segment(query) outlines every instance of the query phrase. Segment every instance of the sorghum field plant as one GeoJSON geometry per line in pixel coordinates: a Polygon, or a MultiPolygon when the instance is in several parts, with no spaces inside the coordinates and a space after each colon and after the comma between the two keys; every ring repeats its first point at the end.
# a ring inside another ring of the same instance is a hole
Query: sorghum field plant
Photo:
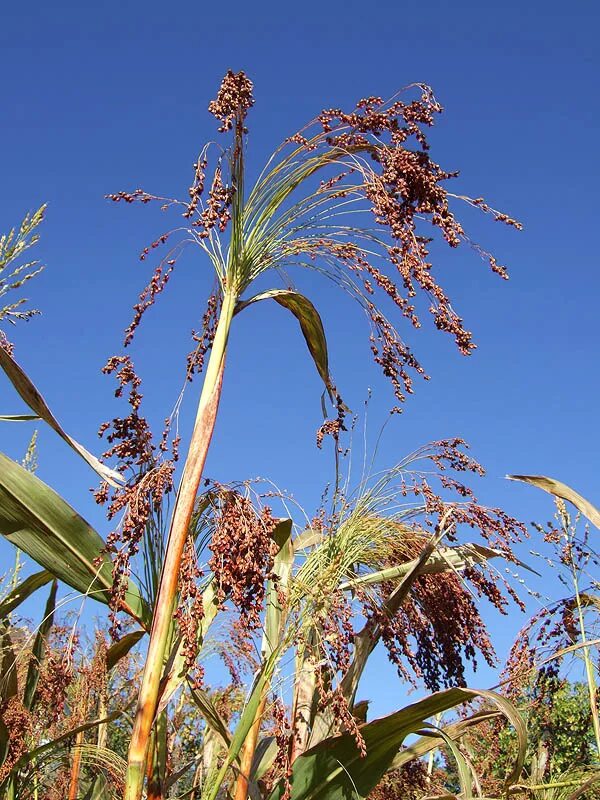
{"type": "MultiPolygon", "coordinates": [[[[500,693],[465,688],[466,663],[495,663],[495,653],[481,614],[485,600],[501,613],[520,599],[494,566],[495,559],[519,564],[513,548],[526,534],[526,527],[500,510],[480,506],[467,481],[484,473],[458,437],[428,444],[385,472],[364,477],[353,490],[343,476],[344,434],[351,414],[331,373],[324,329],[316,303],[292,288],[293,270],[312,269],[344,290],[365,313],[373,358],[392,385],[396,412],[425,370],[384,308],[390,308],[408,332],[422,323],[416,306],[425,298],[435,327],[451,335],[466,356],[475,345],[429,260],[429,243],[438,236],[452,248],[466,245],[503,279],[506,269],[469,238],[454,213],[462,202],[518,230],[519,223],[477,198],[448,191],[455,175],[431,159],[426,133],[442,110],[429,86],[412,85],[387,102],[378,97],[362,98],[351,112],[328,108],[276,150],[253,185],[246,179],[247,117],[254,102],[252,83],[244,73],[228,72],[210,108],[225,143],[201,149],[186,199],[162,197],[139,189],[109,195],[118,204],[158,202],[168,214],[180,213],[176,223],[142,251],[143,262],[164,251],[139,298],[123,341],[127,349],[146,313],[166,287],[183,253],[192,248],[214,272],[214,289],[199,310],[203,326],[194,334],[182,377],[204,376],[190,441],[180,440],[177,423],[181,394],[157,439],[142,412],[142,382],[126,352],[110,356],[103,371],[117,380],[116,396],[128,407],[100,427],[107,448],[99,460],[66,432],[18,361],[5,333],[0,342],[0,364],[32,414],[2,417],[6,423],[38,418],[52,427],[101,477],[95,500],[107,510],[107,535],[103,537],[28,468],[0,454],[0,533],[42,568],[22,581],[18,574],[2,601],[1,788],[8,798],[159,798],[304,800],[379,797],[399,786],[414,797],[446,792],[428,755],[444,744],[454,757],[463,798],[471,797],[478,784],[458,740],[473,726],[500,715],[515,729],[516,747],[501,783],[504,794],[520,780],[527,746],[526,728],[513,703],[500,693]],[[270,485],[246,481],[225,485],[206,479],[204,469],[224,384],[227,345],[238,314],[267,299],[276,302],[294,315],[324,386],[325,420],[315,435],[319,448],[330,439],[335,457],[333,487],[320,509],[307,515],[270,485]],[[377,644],[384,645],[403,682],[424,686],[431,694],[381,719],[367,721],[367,704],[357,698],[360,679],[377,644]],[[77,621],[57,623],[57,580],[108,609],[109,631],[98,630],[86,647],[77,621]],[[34,629],[13,620],[20,603],[44,585],[51,585],[44,614],[34,629]],[[221,657],[231,676],[226,688],[208,685],[202,662],[211,651],[221,657]],[[478,697],[486,706],[443,728],[427,721],[478,697]]],[[[0,242],[0,298],[36,274],[38,264],[20,262],[44,213],[42,209],[0,242]]],[[[0,321],[15,322],[31,315],[18,299],[0,311],[0,321]]]]}

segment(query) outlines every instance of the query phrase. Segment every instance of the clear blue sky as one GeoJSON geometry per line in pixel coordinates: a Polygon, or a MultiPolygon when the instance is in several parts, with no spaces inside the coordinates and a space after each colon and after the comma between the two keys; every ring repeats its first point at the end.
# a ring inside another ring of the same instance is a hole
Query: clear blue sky
{"type": "MultiPolygon", "coordinates": [[[[18,355],[70,432],[94,450],[98,422],[117,413],[110,380],[99,375],[106,357],[117,350],[133,304],[152,267],[137,260],[138,251],[162,232],[165,223],[156,209],[115,206],[102,198],[108,192],[140,186],[165,195],[184,195],[196,154],[216,128],[206,108],[227,68],[244,69],[254,81],[256,102],[250,118],[250,168],[257,169],[274,146],[326,106],[349,106],[366,94],[390,95],[408,82],[430,82],[446,109],[434,133],[434,157],[450,169],[461,169],[460,189],[518,217],[526,226],[521,235],[475,216],[466,216],[474,235],[510,267],[511,281],[502,283],[470,252],[444,253],[439,267],[479,347],[469,360],[457,354],[450,340],[427,326],[409,339],[433,380],[418,384],[402,415],[389,427],[377,464],[387,467],[420,443],[452,434],[466,438],[489,472],[478,488],[480,497],[526,520],[551,517],[550,498],[502,479],[506,472],[545,473],[572,484],[592,500],[600,501],[597,350],[598,256],[593,236],[598,226],[598,6],[591,2],[468,2],[276,3],[109,2],[103,5],[59,2],[4,3],[0,33],[0,65],[2,77],[0,229],[5,230],[42,202],[50,204],[38,254],[48,267],[28,293],[45,314],[14,333],[18,355]]],[[[294,322],[280,309],[263,307],[245,315],[233,335],[222,407],[207,472],[223,480],[263,474],[289,490],[310,510],[330,475],[330,456],[314,447],[314,432],[320,422],[319,383],[294,322]]],[[[181,261],[161,305],[152,310],[132,352],[157,426],[176,398],[190,329],[198,323],[211,277],[209,265],[199,252],[181,261]]],[[[335,377],[350,407],[359,411],[368,385],[374,389],[369,426],[373,439],[393,401],[390,390],[370,362],[364,319],[314,278],[310,294],[324,317],[335,377]]],[[[107,527],[87,490],[95,478],[51,432],[41,431],[39,473],[106,534],[107,527]]],[[[17,458],[25,449],[30,428],[3,425],[0,449],[17,458]]],[[[2,379],[0,413],[16,413],[23,408],[2,379]]],[[[501,642],[509,639],[520,620],[508,620],[501,642]]],[[[9,564],[10,550],[2,546],[3,567],[9,564]]]]}

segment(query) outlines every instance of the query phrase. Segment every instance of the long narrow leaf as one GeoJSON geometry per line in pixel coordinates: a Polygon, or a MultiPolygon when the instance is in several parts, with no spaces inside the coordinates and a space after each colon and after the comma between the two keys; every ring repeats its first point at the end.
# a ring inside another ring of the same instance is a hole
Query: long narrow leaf
{"type": "Polygon", "coordinates": [[[191,688],[191,695],[194,702],[200,710],[205,721],[217,734],[227,748],[231,747],[231,734],[226,723],[214,705],[210,697],[204,690],[191,688]]]}
{"type": "MultiPolygon", "coordinates": [[[[500,551],[474,543],[470,543],[451,548],[442,548],[432,554],[426,562],[419,568],[419,575],[428,574],[436,574],[451,571],[460,571],[480,563],[484,563],[493,558],[503,557],[505,555],[500,551]]],[[[340,589],[345,590],[360,586],[376,584],[404,577],[415,567],[418,561],[414,560],[354,578],[340,585],[340,589]]],[[[525,564],[519,563],[524,567],[529,569],[525,564]]]]}
{"type": "Polygon", "coordinates": [[[106,667],[109,671],[114,668],[120,659],[127,655],[130,651],[143,637],[147,632],[140,629],[127,633],[109,647],[106,653],[106,667]]]}
{"type": "Polygon", "coordinates": [[[600,529],[600,511],[590,502],[577,492],[565,484],[555,479],[544,476],[537,475],[507,475],[507,479],[528,483],[566,501],[571,503],[596,527],[600,529]]]}
{"type": "MultiPolygon", "coordinates": [[[[104,603],[108,603],[113,582],[111,561],[104,551],[104,541],[90,525],[52,489],[30,472],[0,453],[0,534],[22,550],[48,571],[76,590],[104,603]]],[[[149,625],[150,613],[140,594],[138,587],[130,580],[125,597],[125,610],[145,627],[149,625]]]]}
{"type": "Polygon", "coordinates": [[[268,580],[266,596],[265,631],[263,642],[263,657],[269,657],[278,644],[283,624],[283,611],[280,599],[281,593],[286,591],[293,566],[294,552],[291,540],[292,528],[292,519],[283,519],[278,522],[273,534],[273,538],[278,548],[274,558],[272,573],[275,577],[268,580]]]}
{"type": "Polygon", "coordinates": [[[329,372],[328,348],[322,321],[318,312],[310,300],[300,293],[290,290],[274,289],[269,291],[258,294],[246,301],[239,303],[236,309],[237,313],[250,305],[265,299],[272,299],[293,314],[299,322],[303,335],[318,372],[325,385],[326,389],[331,393],[332,389],[332,384],[329,372]]]}
{"type": "Polygon", "coordinates": [[[277,649],[263,665],[258,674],[231,739],[230,745],[225,758],[219,770],[203,791],[202,800],[215,800],[229,769],[236,761],[243,745],[254,723],[257,712],[269,683],[279,656],[279,652],[277,649]]]}
{"type": "MultiPolygon", "coordinates": [[[[306,752],[295,761],[291,777],[291,800],[347,800],[351,798],[366,798],[392,763],[405,738],[423,727],[426,719],[480,696],[484,696],[498,705],[516,727],[521,752],[516,764],[507,780],[507,784],[521,772],[526,746],[526,733],[524,724],[516,711],[508,701],[493,692],[455,688],[436,693],[386,717],[361,726],[360,731],[366,745],[366,755],[362,756],[352,735],[346,734],[326,739],[306,752]]],[[[269,800],[281,800],[286,790],[283,780],[271,794],[269,800]]]]}
{"type": "Polygon", "coordinates": [[[42,570],[31,575],[26,578],[7,595],[0,603],[0,619],[7,617],[12,612],[24,601],[37,590],[51,581],[53,577],[52,573],[46,570],[42,570]]]}
{"type": "Polygon", "coordinates": [[[40,393],[21,367],[4,348],[0,348],[0,366],[4,371],[20,396],[36,415],[43,420],[77,453],[105,480],[114,487],[123,483],[122,476],[104,465],[66,432],[59,423],[40,393]]]}
{"type": "Polygon", "coordinates": [[[472,766],[453,739],[445,734],[443,729],[430,728],[430,735],[441,739],[446,745],[453,757],[456,764],[459,783],[461,789],[460,794],[462,800],[470,800],[473,796],[473,779],[475,776],[472,766]]]}

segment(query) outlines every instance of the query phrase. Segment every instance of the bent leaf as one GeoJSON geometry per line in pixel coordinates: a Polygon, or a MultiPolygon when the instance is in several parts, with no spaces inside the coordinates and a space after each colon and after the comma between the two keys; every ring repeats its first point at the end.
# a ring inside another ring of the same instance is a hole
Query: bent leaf
{"type": "MultiPolygon", "coordinates": [[[[393,771],[401,768],[411,761],[423,757],[440,746],[439,737],[435,737],[429,732],[424,732],[421,736],[396,755],[387,771],[393,771]]],[[[498,710],[490,710],[488,711],[480,711],[463,720],[446,725],[442,729],[446,737],[456,740],[465,734],[470,728],[488,720],[495,719],[503,714],[498,710]]]]}
{"type": "Polygon", "coordinates": [[[130,652],[130,651],[141,639],[147,631],[139,629],[128,633],[112,644],[108,649],[106,653],[106,667],[109,672],[118,662],[118,661],[130,652]]]}
{"type": "Polygon", "coordinates": [[[43,570],[29,576],[10,592],[0,603],[0,619],[7,616],[34,592],[52,580],[53,576],[48,570],[43,570]]]}
{"type": "Polygon", "coordinates": [[[290,290],[274,289],[254,296],[248,300],[237,303],[236,314],[248,306],[265,299],[272,299],[283,307],[288,309],[298,320],[305,340],[318,372],[327,390],[331,395],[333,386],[329,373],[328,350],[323,324],[319,314],[310,300],[300,293],[290,290]]]}
{"type": "Polygon", "coordinates": [[[545,476],[525,475],[507,475],[507,479],[528,483],[537,487],[553,495],[571,503],[596,527],[600,529],[600,512],[593,504],[567,485],[557,480],[545,476]]]}
{"type": "Polygon", "coordinates": [[[456,765],[458,779],[460,787],[460,795],[463,800],[470,800],[473,796],[473,783],[477,780],[477,776],[470,762],[451,737],[447,736],[443,729],[432,727],[424,732],[443,741],[452,755],[456,765]]]}
{"type": "MultiPolygon", "coordinates": [[[[350,800],[354,798],[366,798],[392,763],[400,747],[407,736],[422,729],[426,719],[480,696],[490,699],[502,709],[516,728],[520,747],[519,757],[506,783],[521,773],[526,747],[526,733],[524,723],[510,703],[493,692],[455,688],[433,694],[388,716],[360,726],[360,731],[366,745],[366,756],[362,756],[352,735],[345,734],[329,738],[307,751],[294,762],[291,778],[291,800],[350,800]]],[[[271,794],[269,800],[281,800],[285,792],[286,786],[281,782],[271,794]]]]}
{"type": "MultiPolygon", "coordinates": [[[[0,534],[26,553],[48,571],[74,589],[108,605],[112,583],[112,563],[104,550],[105,543],[96,531],[58,494],[34,475],[0,452],[0,534]]],[[[124,610],[145,627],[149,625],[150,613],[135,584],[130,580],[125,596],[124,610]]]]}
{"type": "Polygon", "coordinates": [[[122,476],[102,463],[92,454],[68,434],[63,429],[53,414],[40,393],[21,367],[4,348],[0,348],[0,365],[13,385],[17,392],[27,405],[34,411],[37,416],[43,420],[74,450],[91,466],[101,478],[113,486],[117,486],[123,483],[122,476]]]}
{"type": "Polygon", "coordinates": [[[231,744],[231,735],[227,724],[218,711],[207,692],[202,689],[196,689],[190,686],[191,697],[200,710],[203,718],[208,726],[218,735],[225,747],[229,748],[231,744]]]}
{"type": "MultiPolygon", "coordinates": [[[[494,558],[504,558],[505,554],[501,551],[474,543],[470,543],[455,547],[438,549],[419,570],[419,575],[430,574],[437,574],[449,571],[460,571],[488,561],[494,558]]],[[[416,565],[416,559],[396,566],[359,576],[340,585],[341,590],[353,589],[354,587],[381,583],[403,577],[416,565]]],[[[518,565],[538,575],[533,569],[522,562],[515,560],[518,565]]]]}

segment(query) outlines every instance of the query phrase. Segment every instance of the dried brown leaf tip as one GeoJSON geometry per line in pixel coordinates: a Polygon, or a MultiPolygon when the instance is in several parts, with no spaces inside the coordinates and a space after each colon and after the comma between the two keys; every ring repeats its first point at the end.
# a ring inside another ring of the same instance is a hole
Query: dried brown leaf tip
{"type": "Polygon", "coordinates": [[[216,99],[209,103],[208,110],[222,123],[219,129],[220,133],[231,130],[235,124],[238,129],[246,134],[247,130],[243,125],[247,112],[255,102],[252,94],[253,86],[251,81],[243,71],[236,73],[229,69],[220,86],[216,99]]]}

